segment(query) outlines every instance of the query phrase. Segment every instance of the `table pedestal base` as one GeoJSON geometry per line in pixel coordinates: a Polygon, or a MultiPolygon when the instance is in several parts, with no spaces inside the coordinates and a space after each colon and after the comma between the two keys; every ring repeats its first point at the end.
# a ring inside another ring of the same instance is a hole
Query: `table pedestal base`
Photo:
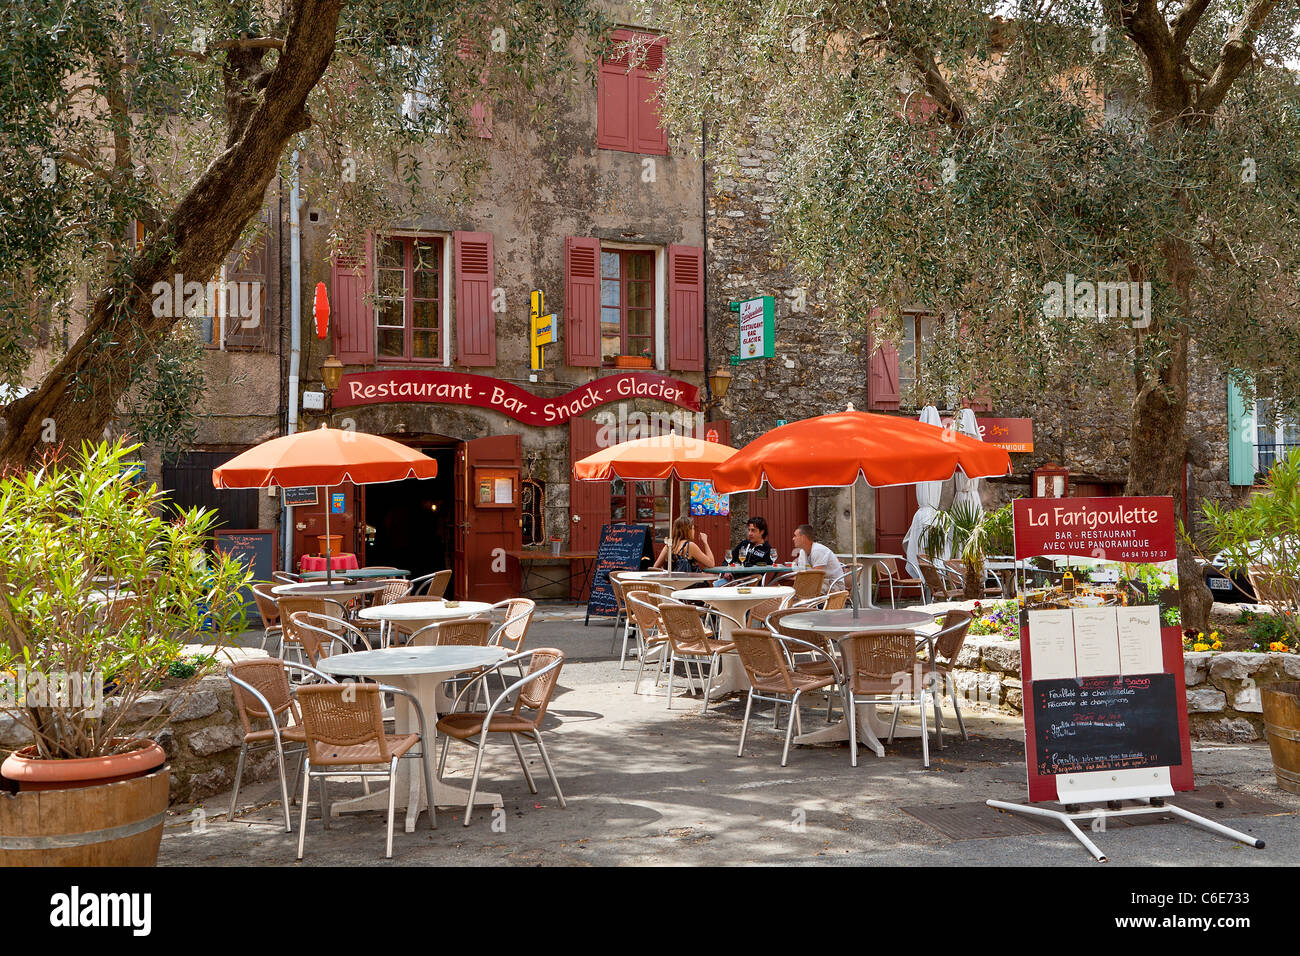
{"type": "MultiPolygon", "coordinates": [[[[890,735],[889,719],[880,719],[877,708],[885,705],[869,702],[858,703],[856,725],[859,743],[868,745],[879,758],[885,755],[882,739],[887,739],[890,735]]],[[[797,744],[814,744],[849,742],[849,725],[846,718],[835,725],[795,737],[793,742],[797,744]]],[[[893,738],[920,738],[920,730],[918,726],[900,723],[894,730],[893,738]]]]}
{"type": "MultiPolygon", "coordinates": [[[[451,702],[441,688],[449,674],[436,675],[386,676],[384,682],[411,691],[421,702],[425,716],[431,770],[435,770],[440,752],[436,730],[437,714],[449,712],[451,702]]],[[[420,812],[427,810],[429,805],[423,784],[423,773],[415,764],[415,758],[399,759],[394,785],[396,789],[396,806],[406,809],[405,832],[413,832],[420,812]]],[[[388,792],[386,788],[360,797],[331,803],[331,817],[345,813],[375,810],[387,812],[388,792]]],[[[468,797],[468,787],[446,783],[432,772],[435,807],[464,807],[468,797]]],[[[396,735],[419,732],[419,722],[406,698],[398,697],[394,718],[396,735]]],[[[475,795],[474,806],[502,807],[501,795],[480,790],[475,795]]]]}

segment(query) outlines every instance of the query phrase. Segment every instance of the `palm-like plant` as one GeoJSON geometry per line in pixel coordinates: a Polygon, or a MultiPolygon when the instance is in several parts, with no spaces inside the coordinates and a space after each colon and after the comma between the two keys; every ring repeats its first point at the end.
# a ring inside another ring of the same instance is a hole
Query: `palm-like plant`
{"type": "Polygon", "coordinates": [[[965,566],[965,596],[970,599],[982,596],[985,573],[984,563],[987,555],[1009,553],[1013,547],[1012,504],[1008,503],[995,511],[987,512],[966,502],[961,502],[947,509],[940,509],[933,523],[927,528],[923,541],[925,550],[932,554],[948,551],[959,555],[965,566]]]}

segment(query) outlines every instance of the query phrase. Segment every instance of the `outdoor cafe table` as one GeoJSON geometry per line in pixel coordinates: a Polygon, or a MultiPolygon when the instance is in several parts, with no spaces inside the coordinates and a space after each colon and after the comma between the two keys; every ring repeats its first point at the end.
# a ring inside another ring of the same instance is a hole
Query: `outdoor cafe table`
{"type": "MultiPolygon", "coordinates": [[[[743,587],[730,586],[711,588],[692,588],[675,591],[671,594],[673,600],[686,602],[697,601],[707,604],[742,622],[750,609],[766,601],[793,595],[794,589],[788,586],[762,587],[743,587]]],[[[721,674],[709,699],[718,699],[729,694],[750,689],[750,683],[737,653],[733,651],[722,655],[721,674]]],[[[725,617],[720,619],[719,640],[729,641],[734,625],[725,617]]]]}
{"type": "MultiPolygon", "coordinates": [[[[838,641],[848,634],[862,631],[883,633],[914,629],[920,626],[934,623],[935,615],[926,611],[875,608],[860,610],[855,618],[852,609],[812,611],[785,616],[781,621],[782,627],[798,632],[823,635],[838,641]]],[[[875,702],[859,703],[857,725],[860,742],[871,747],[879,757],[884,757],[884,748],[879,738],[889,735],[889,725],[877,718],[875,702]]],[[[793,738],[797,744],[812,744],[845,741],[849,739],[848,723],[846,719],[833,726],[793,738]]],[[[900,725],[893,736],[900,737],[920,736],[919,728],[900,725]]]]}
{"type": "Polygon", "coordinates": [[[357,614],[361,620],[381,622],[384,626],[385,644],[388,631],[394,621],[412,625],[416,631],[430,624],[469,618],[492,609],[492,605],[484,602],[462,601],[449,603],[438,598],[425,601],[413,601],[365,608],[357,614]]]}
{"type": "Polygon", "coordinates": [[[691,584],[706,581],[711,581],[716,578],[716,574],[704,572],[672,572],[660,570],[648,570],[646,571],[618,571],[619,579],[625,581],[633,581],[642,580],[668,584],[691,584]]]}
{"type": "MultiPolygon", "coordinates": [[[[443,682],[450,677],[494,663],[509,655],[501,646],[433,646],[392,648],[335,655],[321,659],[317,668],[331,676],[371,678],[409,691],[417,698],[424,713],[429,760],[437,760],[436,725],[439,715],[450,710],[450,702],[442,691],[443,682]]],[[[394,784],[396,805],[407,808],[405,832],[413,832],[419,812],[428,808],[428,795],[424,793],[423,773],[411,773],[409,760],[399,760],[394,784]]],[[[331,804],[331,817],[340,813],[388,809],[387,790],[331,804]]],[[[446,784],[436,775],[433,782],[435,806],[465,806],[469,788],[446,784]]],[[[420,732],[419,722],[408,699],[398,696],[394,717],[396,735],[420,732]]],[[[476,794],[475,805],[502,806],[500,794],[480,792],[476,794]]]]}
{"type": "Polygon", "coordinates": [[[386,588],[383,584],[359,582],[348,582],[336,583],[315,582],[277,585],[271,589],[272,594],[278,597],[295,596],[351,599],[361,595],[377,593],[386,588]]]}
{"type": "MultiPolygon", "coordinates": [[[[359,568],[347,570],[335,570],[331,573],[335,579],[341,578],[348,582],[371,579],[408,577],[410,572],[404,569],[390,568],[359,568]]],[[[301,574],[303,581],[324,581],[328,572],[322,571],[306,571],[301,574]]]]}
{"type": "MultiPolygon", "coordinates": [[[[737,565],[722,565],[705,569],[719,575],[728,574],[734,577],[754,575],[776,575],[794,572],[800,569],[792,565],[755,565],[751,566],[737,565]]],[[[770,584],[772,578],[764,577],[764,584],[770,584]]]]}

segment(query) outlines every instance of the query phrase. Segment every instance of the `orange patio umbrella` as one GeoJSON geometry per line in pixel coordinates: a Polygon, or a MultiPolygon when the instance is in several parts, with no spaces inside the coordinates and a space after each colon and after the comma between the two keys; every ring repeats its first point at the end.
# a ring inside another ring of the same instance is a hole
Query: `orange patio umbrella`
{"type": "MultiPolygon", "coordinates": [[[[574,463],[575,477],[581,480],[610,480],[620,478],[626,481],[674,480],[712,480],[716,468],[737,453],[736,448],[717,442],[703,440],[675,433],[631,440],[601,450],[574,463]]],[[[670,557],[672,553],[672,527],[670,523],[668,541],[670,557]]]]}
{"type": "MultiPolygon", "coordinates": [[[[216,488],[237,488],[331,486],[347,482],[362,484],[394,482],[410,478],[433,478],[437,473],[436,461],[413,449],[389,439],[365,433],[335,429],[323,425],[318,429],[300,432],[263,442],[213,470],[213,483],[216,488]]],[[[326,580],[332,582],[328,496],[326,492],[326,580]]]]}
{"type": "MultiPolygon", "coordinates": [[[[771,430],[744,447],[714,471],[713,482],[718,493],[757,491],[765,482],[776,490],[854,486],[861,475],[872,488],[945,480],[959,472],[969,478],[996,477],[1012,473],[1008,452],[955,431],[908,418],[859,412],[850,404],[846,411],[798,421],[771,430]]],[[[854,563],[857,556],[856,491],[851,496],[854,563]]]]}

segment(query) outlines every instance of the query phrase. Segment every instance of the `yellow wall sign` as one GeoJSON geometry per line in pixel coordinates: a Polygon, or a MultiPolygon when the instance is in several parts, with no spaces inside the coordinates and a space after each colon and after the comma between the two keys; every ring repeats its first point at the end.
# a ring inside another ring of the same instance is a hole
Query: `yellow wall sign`
{"type": "Polygon", "coordinates": [[[539,290],[533,290],[530,295],[530,348],[531,366],[533,370],[540,370],[544,365],[542,347],[554,343],[554,314],[544,314],[544,294],[539,290]]]}

